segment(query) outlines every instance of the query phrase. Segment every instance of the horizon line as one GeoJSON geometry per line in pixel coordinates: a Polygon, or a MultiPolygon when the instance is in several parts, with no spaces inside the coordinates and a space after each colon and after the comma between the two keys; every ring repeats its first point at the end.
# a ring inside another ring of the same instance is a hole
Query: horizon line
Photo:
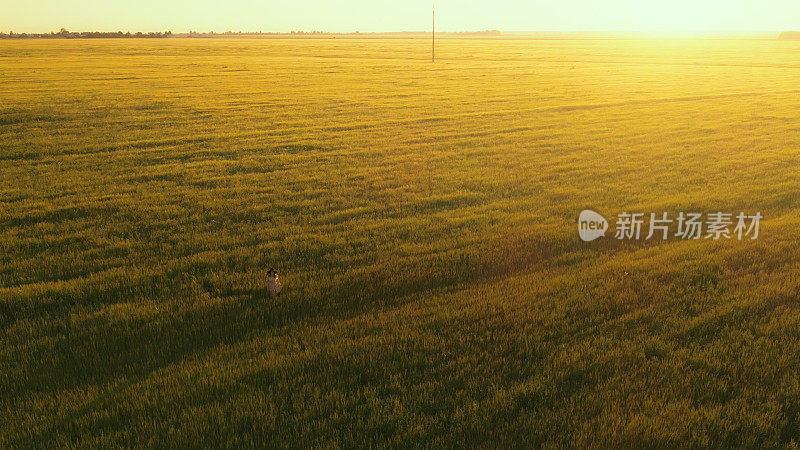
{"type": "MultiPolygon", "coordinates": [[[[490,29],[460,30],[436,30],[437,33],[462,34],[494,33],[509,34],[544,33],[588,33],[625,34],[737,34],[755,34],[778,33],[795,30],[784,29],[742,30],[626,30],[604,29],[564,29],[550,30],[546,29],[532,30],[506,30],[488,28],[490,29]]],[[[398,30],[364,31],[357,30],[347,31],[333,31],[294,29],[289,31],[274,31],[232,30],[218,31],[214,30],[200,31],[191,30],[185,31],[174,31],[167,29],[141,30],[102,30],[98,29],[90,30],[70,30],[65,27],[61,27],[70,33],[148,33],[169,32],[173,34],[268,34],[276,35],[281,34],[289,35],[302,33],[307,34],[397,34],[430,33],[431,29],[415,30],[398,30]]],[[[28,34],[42,35],[59,34],[63,30],[31,31],[15,32],[11,26],[8,32],[0,29],[0,33],[17,35],[28,34]]]]}

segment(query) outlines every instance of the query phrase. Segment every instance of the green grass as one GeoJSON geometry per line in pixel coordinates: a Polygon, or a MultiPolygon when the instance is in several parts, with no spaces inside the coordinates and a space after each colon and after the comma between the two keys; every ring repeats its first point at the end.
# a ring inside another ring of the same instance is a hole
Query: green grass
{"type": "Polygon", "coordinates": [[[800,192],[799,43],[762,40],[442,40],[431,65],[425,40],[176,40],[0,41],[0,298],[16,316],[0,326],[0,447],[261,445],[278,446],[707,446],[795,446],[800,440],[800,192]],[[577,238],[576,216],[587,207],[612,218],[619,212],[760,212],[765,216],[759,240],[629,242],[606,238],[586,244],[577,238]],[[268,267],[278,267],[286,290],[278,300],[264,295],[268,267]]]}

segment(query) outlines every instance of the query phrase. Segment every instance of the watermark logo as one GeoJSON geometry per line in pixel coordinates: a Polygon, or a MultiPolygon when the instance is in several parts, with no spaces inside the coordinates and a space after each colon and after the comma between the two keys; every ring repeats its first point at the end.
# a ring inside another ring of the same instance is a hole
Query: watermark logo
{"type": "MultiPolygon", "coordinates": [[[[734,239],[742,240],[747,238],[754,240],[758,238],[760,229],[760,222],[763,217],[759,211],[752,215],[741,212],[736,215],[732,213],[716,212],[704,214],[679,212],[677,216],[670,217],[669,213],[633,213],[623,212],[617,215],[614,237],[619,240],[666,240],[671,237],[684,240],[699,239],[734,239]]],[[[594,211],[584,209],[579,216],[579,235],[582,240],[588,242],[604,236],[609,226],[605,218],[594,211]]]]}
{"type": "Polygon", "coordinates": [[[607,220],[601,215],[591,210],[585,210],[580,213],[578,223],[578,229],[580,238],[584,241],[589,242],[604,236],[609,226],[607,220]]]}

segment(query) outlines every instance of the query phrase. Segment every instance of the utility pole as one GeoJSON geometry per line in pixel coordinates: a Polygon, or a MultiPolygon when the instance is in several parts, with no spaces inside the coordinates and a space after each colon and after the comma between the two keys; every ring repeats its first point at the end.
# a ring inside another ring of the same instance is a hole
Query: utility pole
{"type": "Polygon", "coordinates": [[[435,62],[435,5],[432,10],[432,62],[435,62]]]}

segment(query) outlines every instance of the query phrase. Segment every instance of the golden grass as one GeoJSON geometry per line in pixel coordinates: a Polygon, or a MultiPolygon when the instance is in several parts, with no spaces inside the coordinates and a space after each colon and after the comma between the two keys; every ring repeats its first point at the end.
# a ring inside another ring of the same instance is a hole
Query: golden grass
{"type": "Polygon", "coordinates": [[[0,447],[128,445],[189,446],[202,442],[230,445],[522,445],[794,445],[800,435],[800,257],[797,253],[800,219],[799,43],[762,40],[442,40],[431,65],[425,40],[171,40],[0,41],[0,297],[16,315],[0,329],[0,447]],[[611,217],[622,211],[760,212],[766,217],[757,241],[580,242],[576,215],[586,207],[611,217]],[[265,295],[266,270],[279,267],[285,292],[276,301],[265,295]]]}

